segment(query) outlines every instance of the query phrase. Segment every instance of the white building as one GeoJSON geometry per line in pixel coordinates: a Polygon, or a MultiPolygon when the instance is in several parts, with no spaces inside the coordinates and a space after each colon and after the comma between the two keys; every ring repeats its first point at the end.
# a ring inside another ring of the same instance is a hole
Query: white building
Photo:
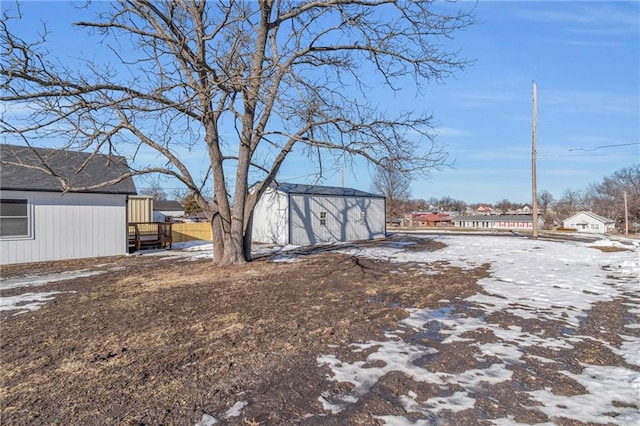
{"type": "MultiPolygon", "coordinates": [[[[453,223],[455,227],[485,229],[508,230],[533,230],[533,219],[532,215],[477,215],[473,216],[458,216],[453,219],[453,223]]],[[[542,216],[538,216],[538,228],[541,229],[544,225],[544,219],[542,216]]]]}
{"type": "Polygon", "coordinates": [[[385,197],[353,189],[334,187],[287,184],[281,184],[275,188],[268,188],[254,209],[252,228],[252,240],[256,242],[280,244],[309,245],[321,243],[363,240],[386,237],[385,214],[385,197]]]}
{"type": "Polygon", "coordinates": [[[99,155],[92,157],[87,153],[9,145],[2,144],[0,148],[0,158],[2,165],[0,172],[0,264],[22,263],[126,254],[128,249],[127,232],[127,196],[137,193],[131,177],[113,185],[81,192],[63,192],[58,179],[35,167],[42,166],[42,159],[54,171],[68,180],[73,187],[89,187],[117,178],[129,170],[124,158],[99,155]]]}
{"type": "Polygon", "coordinates": [[[615,229],[615,221],[603,217],[589,211],[581,211],[568,218],[563,221],[563,228],[574,229],[579,232],[604,234],[615,229]]]}
{"type": "Polygon", "coordinates": [[[175,218],[182,217],[186,214],[184,208],[180,202],[173,200],[155,200],[153,204],[153,220],[157,222],[172,222],[175,218]]]}

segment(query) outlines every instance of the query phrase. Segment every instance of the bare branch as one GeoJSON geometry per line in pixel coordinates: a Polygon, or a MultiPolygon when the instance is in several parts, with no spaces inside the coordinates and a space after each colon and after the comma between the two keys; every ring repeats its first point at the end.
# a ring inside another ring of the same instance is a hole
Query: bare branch
{"type": "Polygon", "coordinates": [[[469,65],[456,48],[447,48],[449,37],[473,23],[472,10],[459,10],[430,1],[404,2],[393,0],[279,0],[211,2],[196,0],[170,0],[166,2],[119,0],[93,19],[83,19],[75,25],[99,36],[96,49],[103,54],[92,60],[61,58],[46,49],[47,30],[33,40],[33,30],[23,35],[12,29],[10,15],[0,22],[0,38],[4,55],[0,71],[4,81],[0,100],[9,105],[29,103],[25,114],[7,114],[0,118],[0,132],[7,138],[19,138],[24,144],[55,139],[61,147],[92,152],[125,155],[134,167],[123,178],[158,172],[180,181],[213,221],[216,263],[233,263],[245,261],[250,218],[255,205],[298,145],[315,158],[323,174],[325,154],[352,160],[359,158],[405,173],[425,174],[450,164],[446,153],[433,137],[433,117],[416,111],[394,112],[376,102],[381,92],[392,93],[411,81],[417,94],[429,81],[440,81],[469,65]],[[163,159],[159,167],[144,157],[150,154],[163,159]],[[192,151],[203,154],[202,162],[189,158],[192,151]],[[257,184],[249,191],[249,178],[260,175],[257,184]],[[214,205],[207,204],[205,192],[213,192],[214,205]]]}

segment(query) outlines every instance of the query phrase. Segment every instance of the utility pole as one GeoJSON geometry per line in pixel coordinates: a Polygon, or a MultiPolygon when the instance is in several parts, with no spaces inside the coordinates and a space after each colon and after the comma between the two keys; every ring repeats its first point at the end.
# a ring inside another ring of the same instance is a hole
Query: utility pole
{"type": "Polygon", "coordinates": [[[533,224],[533,238],[537,240],[538,234],[538,213],[537,190],[537,173],[536,169],[537,145],[537,86],[534,80],[533,85],[533,113],[532,136],[532,202],[533,214],[532,218],[533,224]]]}
{"type": "Polygon", "coordinates": [[[629,229],[628,222],[628,209],[627,194],[625,189],[624,194],[624,200],[625,220],[625,236],[629,237],[628,236],[629,229]]]}

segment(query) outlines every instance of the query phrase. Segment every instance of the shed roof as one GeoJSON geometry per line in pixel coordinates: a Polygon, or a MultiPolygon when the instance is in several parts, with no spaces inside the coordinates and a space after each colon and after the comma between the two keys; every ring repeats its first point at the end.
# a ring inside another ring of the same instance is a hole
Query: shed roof
{"type": "Polygon", "coordinates": [[[350,188],[327,186],[320,186],[299,184],[281,183],[275,188],[279,191],[289,194],[305,194],[312,195],[335,196],[369,197],[374,198],[386,198],[382,196],[350,188]]]}
{"type": "MultiPolygon", "coordinates": [[[[71,187],[90,187],[117,178],[130,171],[125,158],[121,156],[107,156],[103,154],[97,154],[92,157],[92,153],[44,148],[33,148],[25,146],[2,144],[0,148],[0,189],[5,190],[39,191],[50,192],[63,192],[62,186],[59,179],[36,167],[43,167],[43,161],[56,174],[67,179],[71,187]]],[[[119,183],[81,192],[98,193],[125,194],[133,195],[137,193],[133,180],[130,176],[119,183]]]]}

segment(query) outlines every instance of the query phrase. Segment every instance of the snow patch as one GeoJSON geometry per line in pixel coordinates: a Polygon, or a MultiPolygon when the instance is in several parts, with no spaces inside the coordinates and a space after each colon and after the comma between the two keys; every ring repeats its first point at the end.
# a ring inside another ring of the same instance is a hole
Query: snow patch
{"type": "Polygon", "coordinates": [[[239,416],[244,408],[248,405],[248,401],[238,401],[229,409],[224,413],[223,418],[227,419],[230,418],[239,416]]]}
{"type": "Polygon", "coordinates": [[[11,279],[3,279],[0,283],[0,290],[5,290],[18,288],[42,286],[50,283],[97,275],[104,274],[108,270],[96,271],[90,271],[82,269],[84,270],[68,271],[44,275],[34,275],[11,279]]]}
{"type": "Polygon", "coordinates": [[[25,293],[20,295],[4,297],[0,298],[0,311],[5,311],[18,310],[18,312],[13,315],[17,315],[38,310],[48,301],[53,300],[55,295],[63,293],[75,293],[73,292],[67,292],[51,291],[53,292],[25,293]]]}
{"type": "Polygon", "coordinates": [[[195,426],[211,426],[218,423],[218,420],[214,417],[207,414],[203,414],[201,419],[197,424],[196,422],[195,426]]]}

